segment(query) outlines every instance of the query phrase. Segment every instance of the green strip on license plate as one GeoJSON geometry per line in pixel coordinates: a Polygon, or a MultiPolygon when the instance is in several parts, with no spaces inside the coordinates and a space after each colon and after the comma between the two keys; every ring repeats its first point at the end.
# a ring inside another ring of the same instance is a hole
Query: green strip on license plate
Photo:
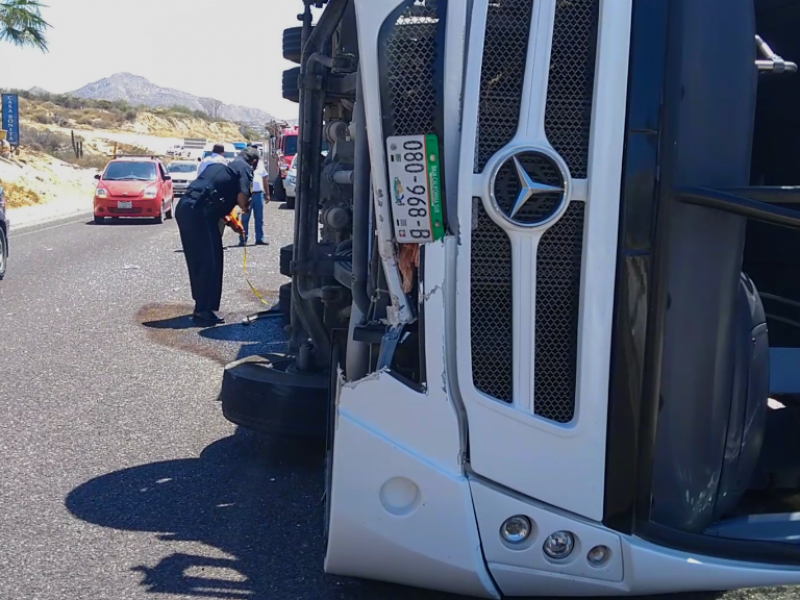
{"type": "Polygon", "coordinates": [[[442,204],[441,183],[441,172],[439,151],[438,138],[435,134],[427,134],[425,138],[427,169],[428,167],[429,205],[429,213],[433,240],[439,240],[443,238],[445,234],[444,216],[442,204]]]}

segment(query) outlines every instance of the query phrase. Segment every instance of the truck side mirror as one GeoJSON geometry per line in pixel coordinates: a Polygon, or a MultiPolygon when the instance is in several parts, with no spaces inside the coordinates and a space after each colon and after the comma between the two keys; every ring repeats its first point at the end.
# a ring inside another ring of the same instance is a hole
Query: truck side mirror
{"type": "Polygon", "coordinates": [[[94,179],[99,180],[101,179],[101,175],[102,174],[98,173],[94,175],[94,179]]]}

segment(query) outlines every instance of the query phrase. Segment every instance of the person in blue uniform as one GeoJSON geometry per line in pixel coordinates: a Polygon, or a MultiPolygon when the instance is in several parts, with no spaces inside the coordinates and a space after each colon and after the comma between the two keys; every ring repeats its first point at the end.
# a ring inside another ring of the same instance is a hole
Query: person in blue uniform
{"type": "Polygon", "coordinates": [[[189,186],[186,194],[179,202],[175,215],[188,268],[192,294],[195,304],[193,318],[205,325],[223,324],[224,320],[218,313],[222,296],[223,262],[222,232],[218,223],[238,205],[245,214],[249,211],[254,170],[260,157],[256,148],[247,148],[229,164],[210,164],[189,186]]]}

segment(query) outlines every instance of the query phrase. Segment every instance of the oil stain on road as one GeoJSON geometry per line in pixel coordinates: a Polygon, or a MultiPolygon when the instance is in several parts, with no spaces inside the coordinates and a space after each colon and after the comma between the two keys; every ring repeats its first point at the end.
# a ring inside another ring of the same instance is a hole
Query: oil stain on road
{"type": "Polygon", "coordinates": [[[269,317],[245,326],[242,321],[248,314],[243,312],[226,315],[228,323],[212,327],[201,327],[191,319],[193,307],[188,304],[152,303],[140,308],[136,315],[136,322],[143,327],[149,340],[156,344],[212,360],[221,365],[249,356],[286,351],[285,321],[283,317],[269,317]]]}

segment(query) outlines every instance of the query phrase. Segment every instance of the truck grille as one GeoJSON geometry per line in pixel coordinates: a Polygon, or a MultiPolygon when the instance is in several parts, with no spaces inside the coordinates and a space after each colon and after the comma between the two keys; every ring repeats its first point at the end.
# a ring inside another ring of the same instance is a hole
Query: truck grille
{"type": "MultiPolygon", "coordinates": [[[[569,422],[574,418],[577,375],[578,314],[583,244],[584,204],[572,201],[563,217],[543,236],[538,249],[537,264],[534,412],[539,416],[561,423],[569,422]]],[[[578,179],[587,177],[599,9],[599,0],[559,0],[556,8],[545,115],[545,132],[550,143],[566,162],[572,177],[578,179]]]]}
{"type": "Polygon", "coordinates": [[[545,119],[545,132],[549,142],[567,163],[573,178],[587,178],[588,155],[594,81],[599,0],[558,0],[556,12],[552,44],[545,119]]]}
{"type": "Polygon", "coordinates": [[[473,198],[473,209],[471,267],[471,324],[473,380],[476,389],[491,397],[507,402],[512,402],[512,371],[513,359],[512,332],[511,243],[505,232],[494,223],[486,212],[480,198],[473,198]]]}
{"type": "MultiPolygon", "coordinates": [[[[578,318],[583,245],[584,202],[572,201],[562,216],[543,235],[538,245],[536,274],[533,411],[538,416],[559,423],[568,423],[575,417],[577,368],[578,318]]],[[[599,6],[599,0],[557,0],[551,52],[544,126],[547,139],[568,166],[572,179],[587,178],[599,6]]],[[[511,251],[508,236],[485,212],[481,202],[477,200],[474,212],[471,251],[472,306],[471,313],[473,383],[479,391],[504,402],[512,402],[513,334],[511,251]]],[[[509,143],[516,133],[518,125],[533,0],[501,0],[490,4],[486,29],[480,92],[480,109],[474,171],[480,172],[491,157],[509,143]]]]}
{"type": "Polygon", "coordinates": [[[383,26],[380,37],[384,51],[380,61],[381,80],[383,86],[381,94],[384,136],[399,135],[416,135],[432,133],[442,137],[442,91],[445,39],[445,14],[446,0],[406,1],[400,13],[389,17],[383,26]]]}
{"type": "MultiPolygon", "coordinates": [[[[446,164],[444,137],[444,65],[446,41],[446,18],[447,0],[405,0],[398,9],[385,20],[379,32],[379,47],[378,66],[381,84],[380,95],[382,118],[382,132],[384,137],[393,136],[434,134],[438,137],[440,164],[446,164]]],[[[419,379],[416,383],[425,384],[425,353],[424,336],[419,336],[419,379]]],[[[424,244],[420,250],[419,281],[424,278],[425,250],[424,244]]],[[[418,302],[419,323],[424,323],[424,303],[418,302]]],[[[441,177],[443,195],[445,177],[441,177]]]]}
{"type": "Polygon", "coordinates": [[[584,217],[584,202],[571,202],[563,216],[543,236],[539,243],[537,254],[536,293],[534,406],[535,414],[555,422],[566,423],[573,419],[575,410],[578,317],[584,217]]]}
{"type": "Polygon", "coordinates": [[[528,45],[534,0],[504,0],[499,2],[490,2],[488,9],[481,72],[477,142],[474,172],[482,172],[488,160],[512,140],[518,128],[528,45]]]}

